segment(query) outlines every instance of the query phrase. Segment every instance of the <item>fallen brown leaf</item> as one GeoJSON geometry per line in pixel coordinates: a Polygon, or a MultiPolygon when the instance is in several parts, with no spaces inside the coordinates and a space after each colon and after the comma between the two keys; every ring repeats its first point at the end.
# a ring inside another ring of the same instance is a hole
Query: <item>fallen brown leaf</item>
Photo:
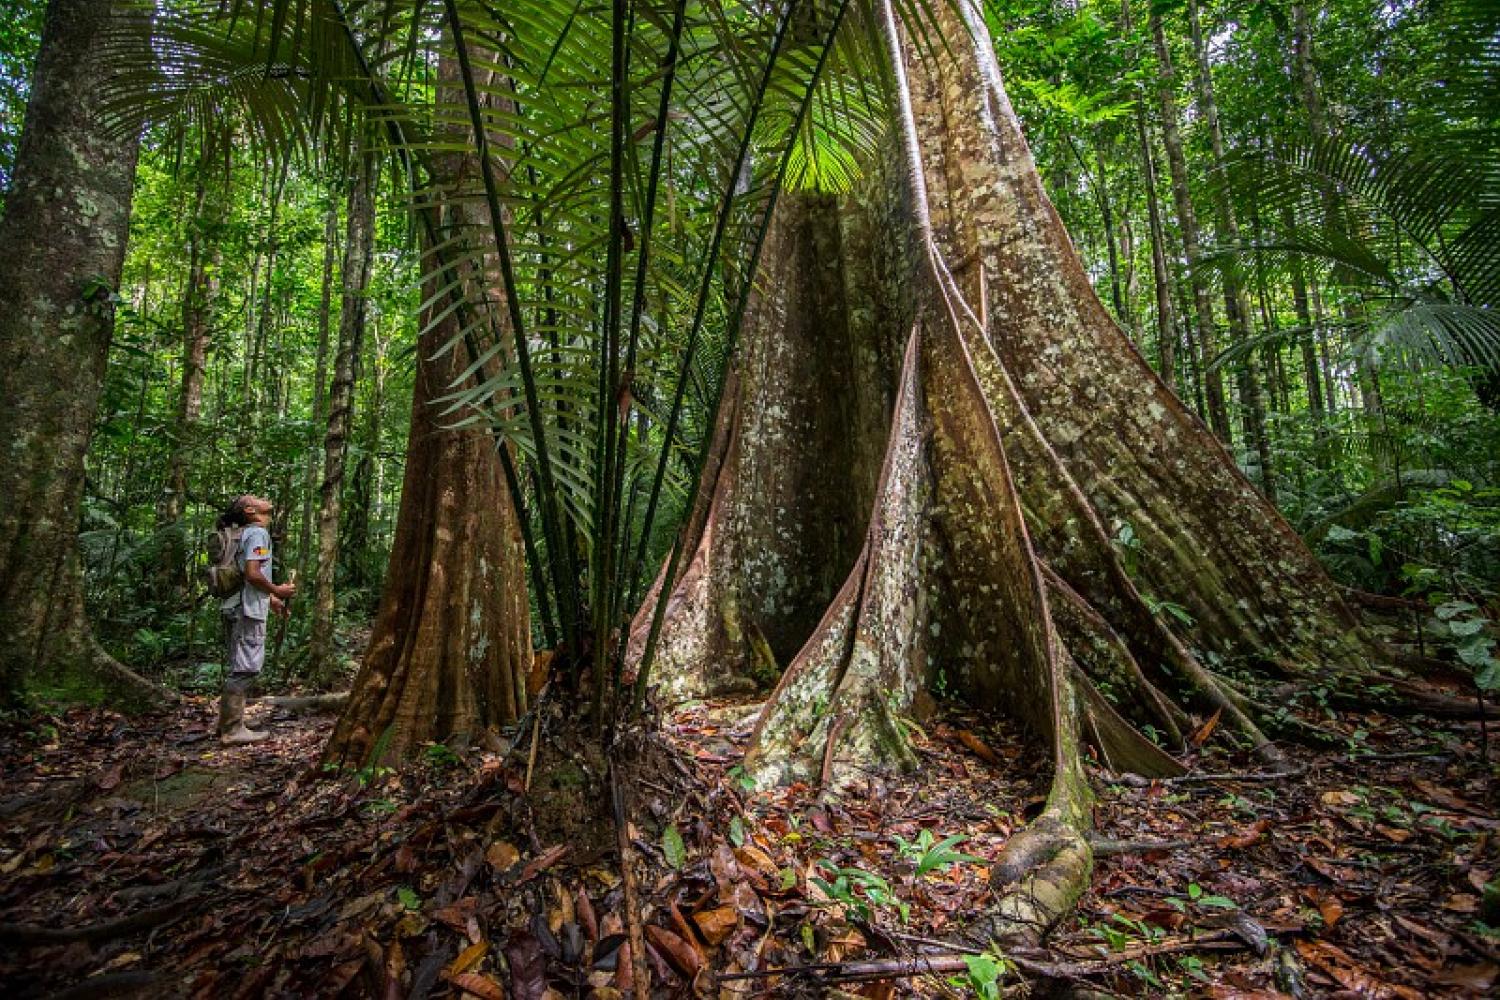
{"type": "Polygon", "coordinates": [[[959,729],[956,734],[960,743],[985,762],[994,766],[1002,766],[1003,761],[992,749],[973,733],[966,729],[959,729]]]}
{"type": "Polygon", "coordinates": [[[448,978],[452,985],[483,1000],[508,1000],[503,987],[495,980],[487,976],[475,973],[465,973],[448,978]]]}
{"type": "Polygon", "coordinates": [[[712,946],[717,946],[738,926],[739,916],[733,907],[720,907],[694,914],[693,919],[703,937],[712,946]]]}

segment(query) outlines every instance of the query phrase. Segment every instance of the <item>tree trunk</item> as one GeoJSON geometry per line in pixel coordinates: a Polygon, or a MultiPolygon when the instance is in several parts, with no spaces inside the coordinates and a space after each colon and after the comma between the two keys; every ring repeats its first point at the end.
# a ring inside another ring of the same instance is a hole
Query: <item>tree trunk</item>
{"type": "Polygon", "coordinates": [[[1176,353],[1177,334],[1171,292],[1171,279],[1166,260],[1165,240],[1156,190],[1156,172],[1144,101],[1137,101],[1136,118],[1148,212],[1154,293],[1156,303],[1159,369],[1162,380],[1170,388],[1177,392],[1176,353]]]}
{"type": "MultiPolygon", "coordinates": [[[[391,552],[373,633],[346,708],[324,753],[325,762],[346,766],[397,759],[427,740],[462,744],[520,716],[528,707],[527,681],[533,663],[524,543],[515,501],[508,489],[495,438],[482,426],[458,431],[445,426],[439,401],[457,388],[453,382],[473,361],[450,343],[460,332],[480,326],[464,309],[451,308],[442,290],[451,284],[434,245],[424,237],[422,300],[428,303],[421,324],[403,488],[391,552]]],[[[456,244],[456,234],[482,232],[477,199],[456,198],[442,209],[444,231],[436,234],[439,243],[456,244]]],[[[450,194],[472,185],[480,167],[474,160],[448,154],[436,162],[438,190],[450,194]]],[[[468,258],[461,280],[485,283],[494,295],[494,255],[472,258],[468,258]]],[[[447,58],[438,66],[441,85],[454,88],[458,70],[447,58]]],[[[489,308],[501,310],[492,296],[489,308]]]]}
{"type": "Polygon", "coordinates": [[[0,593],[0,702],[17,703],[28,676],[57,684],[73,673],[104,681],[137,700],[160,700],[166,694],[114,661],[96,646],[85,619],[77,537],[87,447],[100,396],[113,328],[114,296],[123,265],[139,136],[112,134],[101,119],[96,83],[112,71],[105,57],[106,35],[124,19],[111,5],[90,0],[52,0],[48,8],[15,168],[0,227],[0,426],[5,458],[0,467],[0,552],[4,565],[0,593]]]}
{"type": "MultiPolygon", "coordinates": [[[[315,365],[312,425],[314,429],[325,426],[327,362],[330,339],[332,292],[337,251],[337,211],[331,200],[325,215],[323,264],[318,325],[318,339],[315,365]]],[[[318,487],[318,455],[313,441],[309,439],[303,483],[303,491],[297,567],[299,576],[305,578],[314,545],[313,532],[313,499],[318,487]]]]}
{"type": "Polygon", "coordinates": [[[335,584],[339,552],[340,507],[349,436],[353,418],[354,390],[365,325],[366,297],[373,256],[375,212],[374,198],[377,164],[373,154],[361,147],[355,154],[348,199],[343,268],[343,290],[338,339],[328,400],[327,430],[324,442],[324,469],[320,492],[318,544],[308,671],[313,678],[327,679],[334,669],[335,584]]]}
{"type": "MultiPolygon", "coordinates": [[[[1253,351],[1246,354],[1237,375],[1245,437],[1256,452],[1260,485],[1267,498],[1274,504],[1277,494],[1258,365],[1253,351]]],[[[1225,151],[1206,46],[1201,27],[1198,0],[1187,0],[1187,11],[1196,64],[1200,108],[1208,128],[1214,169],[1222,172],[1225,164],[1225,151]]],[[[1248,298],[1236,274],[1227,270],[1223,277],[1225,307],[1232,340],[1244,343],[1251,335],[1248,298]]],[[[1221,239],[1231,244],[1239,243],[1239,230],[1227,189],[1222,184],[1214,187],[1218,226],[1221,239]]]]}
{"type": "MultiPolygon", "coordinates": [[[[492,438],[484,429],[451,430],[444,426],[437,401],[452,391],[452,381],[465,367],[456,351],[440,351],[459,328],[451,317],[426,332],[420,341],[402,498],[380,606],[369,645],[346,708],[324,755],[327,761],[347,765],[364,765],[380,740],[382,758],[397,758],[424,741],[470,740],[487,728],[515,719],[527,706],[526,682],[532,659],[524,557],[519,526],[492,438]]],[[[442,286],[427,283],[424,299],[442,286]]]]}
{"type": "MultiPolygon", "coordinates": [[[[810,634],[860,552],[892,405],[892,376],[908,309],[884,296],[893,270],[902,266],[870,212],[852,211],[826,196],[786,199],[777,210],[763,253],[768,269],[745,314],[733,384],[726,387],[711,458],[702,472],[699,509],[684,527],[688,552],[673,589],[657,650],[659,695],[670,702],[747,690],[772,681],[810,634]]],[[[658,580],[633,622],[629,660],[637,661],[645,644],[660,587],[658,580]]]]}
{"type": "Polygon", "coordinates": [[[162,554],[161,577],[169,591],[186,598],[188,549],[185,531],[179,523],[184,513],[188,489],[188,468],[195,446],[201,414],[205,368],[214,304],[218,296],[220,252],[218,227],[223,218],[224,202],[220,185],[229,183],[227,158],[223,178],[211,177],[228,151],[227,135],[216,125],[205,129],[194,181],[194,203],[189,241],[189,263],[182,303],[183,366],[166,480],[157,511],[157,523],[165,538],[162,554]]]}
{"type": "MultiPolygon", "coordinates": [[[[992,872],[998,904],[979,932],[1001,938],[1035,936],[1069,907],[1088,879],[1088,794],[1078,747],[1086,739],[1109,767],[1147,774],[1171,774],[1178,765],[1137,733],[1121,712],[1181,737],[1188,719],[1177,698],[1218,712],[1273,760],[1277,757],[1248,714],[1249,703],[1202,665],[1153,609],[1172,601],[1197,620],[1196,642],[1242,661],[1273,665],[1294,676],[1365,676],[1368,643],[1317,562],[1206,429],[1161,382],[1102,306],[1045,193],[1003,88],[978,6],[968,0],[937,15],[947,47],[926,64],[883,6],[897,73],[899,125],[911,181],[900,207],[879,217],[907,220],[910,274],[888,276],[892,316],[914,315],[864,544],[848,577],[762,710],[745,768],[762,785],[803,778],[840,788],[882,767],[912,766],[902,718],[922,713],[923,687],[938,671],[971,702],[1004,713],[1050,743],[1053,786],[1041,818],[1012,841],[992,872]],[[1119,557],[1127,523],[1138,540],[1129,565],[1119,557]],[[1118,709],[1100,695],[1094,679],[1108,679],[1120,698],[1118,709]]],[[[767,268],[796,268],[788,259],[770,257],[767,268]]]]}
{"type": "Polygon", "coordinates": [[[1159,66],[1158,100],[1174,204],[1182,239],[1197,320],[1198,367],[1201,374],[1208,413],[1208,422],[1219,439],[1227,445],[1233,443],[1221,372],[1210,366],[1217,352],[1212,303],[1207,283],[1198,267],[1201,257],[1199,228],[1189,185],[1186,161],[1178,121],[1175,74],[1160,15],[1153,7],[1149,19],[1159,66]]]}

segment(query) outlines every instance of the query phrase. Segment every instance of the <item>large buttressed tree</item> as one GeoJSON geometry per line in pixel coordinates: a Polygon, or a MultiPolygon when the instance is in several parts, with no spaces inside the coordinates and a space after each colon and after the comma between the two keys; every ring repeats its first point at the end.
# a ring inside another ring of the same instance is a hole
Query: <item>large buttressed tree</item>
{"type": "MultiPolygon", "coordinates": [[[[912,762],[899,717],[917,711],[924,687],[938,670],[970,700],[1008,715],[1051,744],[1055,775],[1044,816],[1012,841],[994,875],[1000,901],[988,930],[1001,935],[1036,932],[1066,910],[1085,883],[1090,865],[1082,744],[1112,768],[1165,775],[1179,766],[1137,731],[1145,722],[1181,739],[1192,708],[1222,712],[1227,724],[1270,760],[1278,755],[1258,726],[1255,693],[1280,680],[1368,678],[1373,648],[1314,557],[1207,430],[1160,381],[1101,305],[1042,185],[1006,94],[978,4],[960,0],[935,10],[936,33],[901,23],[886,1],[877,16],[893,61],[894,127],[906,160],[904,180],[842,207],[845,217],[876,211],[887,239],[906,240],[912,266],[877,275],[854,255],[822,265],[887,283],[880,296],[904,300],[912,321],[863,542],[847,577],[761,711],[746,767],[763,785],[797,779],[844,783],[875,762],[898,767],[912,762]],[[1162,618],[1166,602],[1184,609],[1195,625],[1178,635],[1162,618]]],[[[744,599],[728,600],[704,579],[747,576],[764,550],[731,551],[715,537],[715,513],[733,506],[735,457],[763,446],[813,469],[829,460],[814,440],[799,449],[745,416],[759,408],[782,411],[765,374],[744,374],[762,359],[756,322],[783,322],[789,342],[802,344],[801,323],[839,326],[793,253],[765,262],[759,311],[747,315],[738,387],[718,420],[727,458],[703,472],[716,504],[686,529],[698,552],[669,598],[662,666],[692,678],[661,681],[668,693],[711,691],[680,651],[723,649],[726,619],[743,623],[744,599]]],[[[832,339],[813,348],[852,359],[879,346],[832,339]]],[[[787,211],[779,222],[787,231],[806,224],[787,211]]],[[[798,380],[794,362],[780,376],[798,380]]]]}
{"type": "Polygon", "coordinates": [[[5,564],[0,593],[0,701],[17,697],[28,675],[50,684],[69,674],[101,680],[136,700],[156,701],[165,694],[116,662],[96,644],[84,616],[82,580],[76,541],[85,477],[84,461],[100,397],[113,330],[115,291],[123,267],[139,138],[102,115],[102,89],[113,71],[104,46],[107,31],[124,16],[103,0],[53,0],[48,4],[31,94],[0,231],[0,415],[4,460],[0,462],[0,555],[5,564]]]}

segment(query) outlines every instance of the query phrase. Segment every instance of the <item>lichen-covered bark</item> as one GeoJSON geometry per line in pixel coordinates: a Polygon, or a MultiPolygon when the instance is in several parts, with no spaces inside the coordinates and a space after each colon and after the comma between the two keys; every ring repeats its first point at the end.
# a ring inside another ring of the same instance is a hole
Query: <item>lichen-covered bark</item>
{"type": "Polygon", "coordinates": [[[836,788],[864,769],[907,763],[900,718],[919,709],[921,687],[937,669],[972,702],[1006,714],[1050,742],[1053,784],[1043,816],[1011,840],[992,874],[998,901],[980,928],[983,936],[1033,938],[1067,911],[1084,887],[1092,864],[1086,838],[1090,799],[1079,746],[1087,740],[1107,767],[1147,774],[1173,774],[1180,765],[1142,737],[1132,723],[1149,720],[1180,739],[1189,722],[1179,695],[1223,712],[1228,723],[1274,758],[1239,692],[1211,673],[1153,611],[1153,599],[1177,601],[1196,617],[1195,644],[1295,670],[1317,664],[1360,673],[1365,642],[1326,576],[1288,526],[1241,475],[1216,440],[1158,379],[1101,307],[1044,192],[1003,90],[978,5],[964,0],[936,15],[948,45],[929,62],[904,38],[888,1],[882,4],[898,82],[898,124],[910,170],[910,240],[923,264],[909,287],[917,317],[864,549],[844,586],[762,710],[746,766],[760,784],[815,777],[836,788]],[[1115,539],[1126,522],[1143,542],[1128,565],[1115,539]]]}
{"type": "Polygon", "coordinates": [[[923,441],[922,406],[914,336],[906,352],[889,442],[879,480],[875,504],[858,561],[816,631],[788,667],[757,724],[745,767],[762,786],[827,777],[837,783],[853,775],[848,765],[902,767],[916,763],[900,729],[899,717],[911,713],[925,680],[926,575],[923,564],[930,518],[930,475],[923,441]]]}
{"type": "MultiPolygon", "coordinates": [[[[699,493],[708,500],[685,527],[691,554],[675,582],[656,655],[657,697],[673,701],[754,688],[755,677],[789,661],[810,634],[860,550],[891,411],[893,359],[901,335],[893,330],[887,282],[874,277],[899,265],[873,211],[825,197],[805,196],[783,200],[767,238],[764,268],[744,319],[738,356],[717,424],[715,446],[699,493]]],[[[640,658],[659,590],[652,588],[633,625],[630,659],[640,658]]]]}
{"type": "Polygon", "coordinates": [[[14,173],[0,226],[0,495],[0,703],[17,698],[28,675],[52,682],[74,670],[108,681],[125,693],[153,700],[164,694],[105,655],[93,641],[85,621],[76,538],[89,439],[100,395],[113,328],[113,299],[123,264],[139,136],[110,131],[101,118],[97,84],[112,71],[103,56],[104,38],[117,15],[112,5],[94,0],[55,0],[49,3],[14,173]]]}
{"type": "MultiPolygon", "coordinates": [[[[1283,519],[1249,483],[1206,429],[1159,380],[1100,305],[1042,185],[999,77],[983,20],[967,2],[938,16],[956,57],[929,68],[914,60],[914,99],[924,155],[933,144],[944,146],[940,170],[929,162],[927,171],[947,192],[934,200],[936,233],[945,258],[969,265],[954,270],[964,296],[984,317],[995,354],[1043,438],[1107,529],[1129,523],[1139,539],[1136,586],[1157,600],[1179,603],[1195,618],[1194,640],[1223,654],[1273,662],[1291,671],[1363,670],[1367,643],[1322,568],[1283,519]]],[[[1050,520],[1052,491],[1023,487],[1023,501],[1036,523],[1050,520]]],[[[1094,547],[1094,540],[1062,531],[1058,540],[1094,547]]],[[[1043,544],[1043,552],[1062,571],[1059,555],[1043,544]]]]}

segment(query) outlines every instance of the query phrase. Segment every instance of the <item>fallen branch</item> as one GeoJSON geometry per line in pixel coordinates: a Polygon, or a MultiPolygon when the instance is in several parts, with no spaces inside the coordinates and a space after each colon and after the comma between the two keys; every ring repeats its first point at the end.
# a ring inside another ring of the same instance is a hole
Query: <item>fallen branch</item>
{"type": "MultiPolygon", "coordinates": [[[[846,962],[820,963],[718,975],[718,982],[810,975],[822,983],[876,981],[933,975],[944,976],[967,971],[967,960],[975,953],[968,951],[935,953],[902,958],[846,962]]],[[[1097,975],[1119,965],[1144,958],[1199,950],[1230,951],[1248,947],[1232,930],[1217,930],[1189,938],[1180,938],[1113,952],[1098,958],[1059,962],[1016,951],[1004,951],[1001,957],[1020,971],[1037,978],[1066,981],[1080,981],[1097,975]]]]}
{"type": "Polygon", "coordinates": [[[349,691],[342,691],[308,696],[267,696],[251,699],[252,704],[263,704],[292,711],[322,711],[340,709],[348,702],[349,691]]]}
{"type": "Polygon", "coordinates": [[[1304,766],[1285,770],[1258,772],[1236,772],[1191,774],[1169,777],[1150,779],[1131,774],[1123,774],[1114,779],[1120,783],[1133,787],[1144,788],[1153,784],[1174,785],[1226,782],[1267,782],[1284,780],[1303,776],[1307,770],[1304,766]]]}
{"type": "Polygon", "coordinates": [[[169,903],[110,920],[79,927],[57,928],[31,924],[0,923],[0,942],[12,942],[24,945],[37,945],[82,942],[96,943],[124,936],[138,931],[156,927],[187,915],[181,900],[175,900],[169,903]]]}
{"type": "Polygon", "coordinates": [[[1090,845],[1095,858],[1100,857],[1150,853],[1160,851],[1180,850],[1193,846],[1196,842],[1185,840],[1124,840],[1090,837],[1090,845]]]}
{"type": "Polygon", "coordinates": [[[156,984],[157,974],[143,970],[133,970],[93,976],[49,996],[49,1000],[94,1000],[98,998],[144,994],[156,984]]]}

